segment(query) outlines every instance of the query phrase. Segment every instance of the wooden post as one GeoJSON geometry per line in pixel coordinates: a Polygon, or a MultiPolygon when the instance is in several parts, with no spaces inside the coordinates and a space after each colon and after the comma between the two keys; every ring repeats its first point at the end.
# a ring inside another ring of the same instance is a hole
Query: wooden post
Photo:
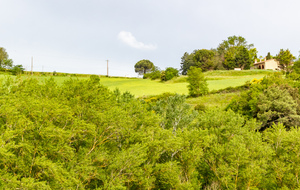
{"type": "Polygon", "coordinates": [[[108,64],[109,60],[107,60],[107,78],[109,75],[109,69],[108,64]]]}
{"type": "Polygon", "coordinates": [[[33,55],[31,58],[31,75],[33,75],[33,55]]]}

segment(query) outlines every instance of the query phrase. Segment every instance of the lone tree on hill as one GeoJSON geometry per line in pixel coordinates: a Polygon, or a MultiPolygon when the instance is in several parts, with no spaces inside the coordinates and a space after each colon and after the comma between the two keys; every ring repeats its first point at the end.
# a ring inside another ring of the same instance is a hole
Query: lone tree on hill
{"type": "Polygon", "coordinates": [[[143,59],[143,60],[138,61],[135,65],[134,68],[135,66],[135,72],[139,74],[139,75],[143,75],[147,73],[148,72],[152,71],[151,70],[154,66],[154,65],[151,61],[143,59]]]}

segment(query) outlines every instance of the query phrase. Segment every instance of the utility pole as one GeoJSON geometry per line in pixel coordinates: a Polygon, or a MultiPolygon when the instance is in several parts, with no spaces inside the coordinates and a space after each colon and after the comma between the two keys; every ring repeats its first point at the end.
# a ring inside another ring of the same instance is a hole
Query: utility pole
{"type": "Polygon", "coordinates": [[[33,55],[31,58],[31,75],[33,75],[33,55]]]}
{"type": "Polygon", "coordinates": [[[107,78],[109,75],[109,69],[108,64],[109,60],[105,60],[107,61],[107,78]]]}

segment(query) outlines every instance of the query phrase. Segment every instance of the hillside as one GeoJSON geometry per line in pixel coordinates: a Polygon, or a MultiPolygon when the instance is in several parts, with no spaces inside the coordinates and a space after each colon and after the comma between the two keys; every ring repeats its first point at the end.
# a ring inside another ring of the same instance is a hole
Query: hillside
{"type": "MultiPolygon", "coordinates": [[[[258,83],[251,84],[249,90],[242,92],[240,96],[230,103],[231,109],[227,110],[207,108],[203,110],[196,110],[186,103],[186,97],[178,95],[163,96],[153,101],[136,99],[129,93],[122,93],[117,90],[111,91],[101,84],[101,79],[94,75],[87,79],[68,78],[61,84],[55,83],[55,77],[41,81],[34,78],[10,78],[2,80],[0,89],[0,189],[167,189],[295,189],[300,187],[297,179],[299,171],[299,142],[300,130],[294,126],[300,123],[299,103],[299,90],[292,86],[300,84],[283,78],[282,75],[275,74],[265,78],[258,83]],[[267,117],[270,109],[276,109],[272,113],[282,117],[267,117]],[[286,128],[280,121],[285,122],[286,128]],[[250,105],[256,109],[249,109],[250,105]],[[276,177],[280,174],[281,178],[276,177]]],[[[207,95],[205,101],[218,101],[207,95]]]]}
{"type": "MultiPolygon", "coordinates": [[[[107,87],[111,90],[115,90],[117,88],[122,92],[129,92],[137,97],[153,95],[156,95],[168,92],[173,93],[183,94],[187,95],[188,93],[186,78],[186,76],[181,76],[177,78],[172,79],[171,81],[163,82],[156,80],[153,81],[149,79],[132,78],[114,77],[109,77],[101,76],[100,81],[101,84],[107,87]]],[[[229,87],[234,87],[242,85],[247,81],[250,81],[255,78],[259,79],[263,77],[268,74],[272,73],[275,71],[257,70],[246,70],[244,71],[213,71],[205,72],[204,74],[207,79],[208,86],[210,91],[215,90],[223,89],[229,87]]],[[[54,80],[59,84],[61,84],[66,80],[70,78],[87,79],[89,78],[89,75],[68,74],[62,73],[58,73],[58,76],[54,76],[54,80]]],[[[35,73],[34,77],[38,80],[42,82],[50,78],[52,73],[48,73],[44,76],[40,73],[35,73]]],[[[23,76],[25,78],[31,75],[28,74],[23,76]]],[[[0,77],[7,77],[7,75],[0,75],[0,77]]]]}

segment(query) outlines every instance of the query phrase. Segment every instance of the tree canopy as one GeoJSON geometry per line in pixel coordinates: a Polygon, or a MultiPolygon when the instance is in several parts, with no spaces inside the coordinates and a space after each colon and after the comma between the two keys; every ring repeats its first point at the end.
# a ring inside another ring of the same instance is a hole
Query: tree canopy
{"type": "Polygon", "coordinates": [[[167,67],[165,71],[162,71],[161,76],[161,81],[166,81],[170,80],[175,77],[178,77],[179,75],[179,71],[176,69],[171,67],[167,67]]]}
{"type": "Polygon", "coordinates": [[[283,50],[285,49],[281,49],[277,55],[276,56],[276,60],[278,60],[280,64],[281,69],[285,70],[286,71],[290,71],[291,63],[292,65],[294,58],[295,60],[295,56],[292,55],[289,49],[283,50]]]}
{"type": "Polygon", "coordinates": [[[135,65],[134,68],[135,68],[135,72],[141,75],[143,75],[150,71],[151,71],[151,70],[154,66],[154,65],[151,61],[143,59],[143,60],[138,61],[135,65]]]}
{"type": "Polygon", "coordinates": [[[195,53],[193,59],[196,66],[200,68],[205,72],[205,71],[212,70],[214,67],[213,58],[215,54],[214,51],[210,50],[202,49],[195,51],[195,53]]]}
{"type": "MultiPolygon", "coordinates": [[[[300,143],[299,115],[299,91],[288,78],[283,78],[278,72],[263,79],[248,83],[249,89],[231,101],[231,109],[223,110],[216,108],[195,111],[191,105],[186,103],[186,96],[168,93],[155,97],[137,99],[128,92],[112,91],[101,85],[101,79],[94,75],[87,80],[70,78],[58,86],[53,78],[42,81],[32,78],[23,78],[19,77],[0,79],[0,189],[299,189],[300,185],[297,180],[300,169],[299,161],[300,143]]],[[[200,68],[192,67],[188,72],[191,81],[205,81],[200,68]]],[[[205,83],[201,83],[205,91],[205,83]]]]}
{"type": "Polygon", "coordinates": [[[239,67],[237,68],[246,69],[250,69],[251,62],[248,50],[247,51],[246,47],[241,46],[241,48],[240,46],[237,55],[236,53],[235,60],[235,66],[239,67]]]}
{"type": "Polygon", "coordinates": [[[257,57],[257,51],[253,44],[249,44],[244,37],[240,36],[231,36],[224,40],[215,50],[214,48],[209,50],[207,49],[194,50],[191,54],[185,52],[181,59],[181,71],[183,75],[186,75],[191,66],[196,66],[201,68],[203,72],[210,70],[217,69],[233,69],[235,68],[250,69],[251,65],[257,57]]]}
{"type": "Polygon", "coordinates": [[[194,53],[188,54],[190,53],[185,52],[183,56],[181,58],[181,64],[180,62],[181,66],[181,73],[182,75],[186,75],[188,71],[191,66],[195,66],[196,65],[194,61],[194,53]]]}
{"type": "Polygon", "coordinates": [[[9,68],[13,66],[13,62],[11,58],[10,60],[9,57],[8,53],[7,53],[5,48],[1,47],[0,48],[0,67],[3,68],[9,69],[9,68]]]}
{"type": "Polygon", "coordinates": [[[254,62],[255,58],[257,58],[257,51],[253,44],[248,44],[245,38],[240,36],[231,36],[226,40],[225,40],[220,44],[219,45],[217,49],[218,53],[224,57],[222,62],[225,68],[227,69],[231,69],[239,67],[240,68],[246,69],[250,69],[250,65],[254,62]]]}

